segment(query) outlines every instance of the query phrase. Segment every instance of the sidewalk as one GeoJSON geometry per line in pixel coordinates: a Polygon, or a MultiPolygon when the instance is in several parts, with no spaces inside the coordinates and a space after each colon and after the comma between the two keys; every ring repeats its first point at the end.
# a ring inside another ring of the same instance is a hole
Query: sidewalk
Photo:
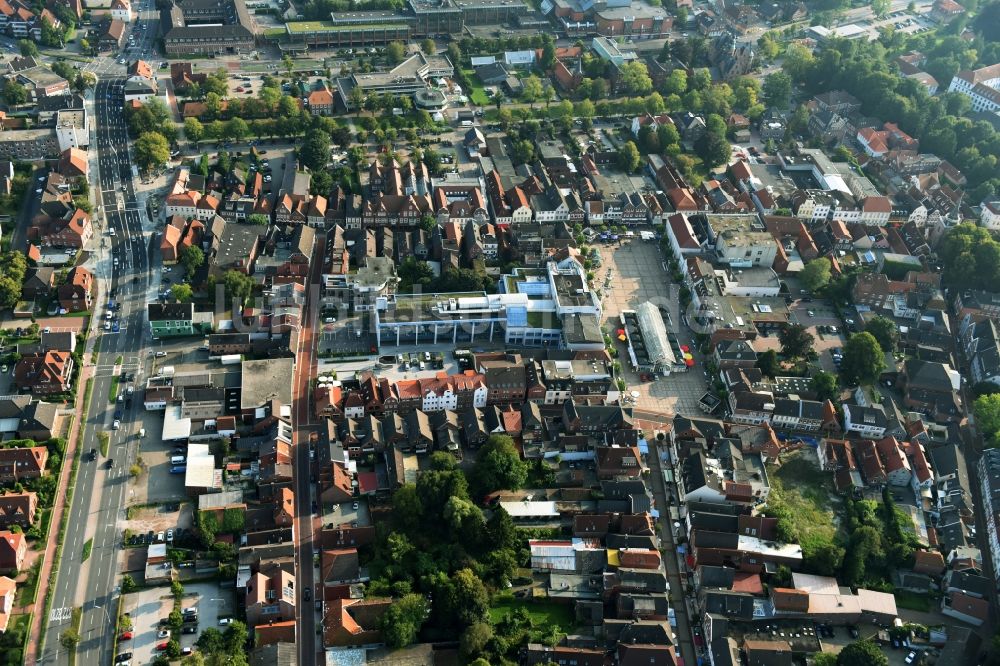
{"type": "MultiPolygon", "coordinates": [[[[33,607],[31,611],[34,615],[24,654],[24,666],[34,666],[37,662],[40,640],[42,633],[48,625],[48,617],[43,617],[49,588],[49,581],[57,548],[54,545],[60,532],[64,512],[68,509],[66,499],[66,495],[70,475],[76,456],[79,435],[83,432],[87,415],[84,404],[87,382],[95,376],[96,365],[87,364],[87,359],[92,357],[97,338],[96,317],[90,316],[88,320],[89,329],[83,355],[83,366],[78,379],[76,400],[74,406],[75,418],[72,425],[72,430],[69,434],[62,468],[54,497],[59,498],[53,507],[48,543],[43,555],[38,577],[38,589],[33,607]]],[[[103,297],[102,287],[99,280],[97,286],[96,303],[103,297]]]]}
{"type": "MultiPolygon", "coordinates": [[[[49,542],[44,552],[38,579],[38,589],[34,606],[31,611],[34,615],[34,620],[31,626],[24,655],[24,665],[32,666],[36,663],[41,634],[48,623],[48,618],[41,615],[44,610],[49,586],[49,580],[56,552],[54,534],[56,539],[60,531],[64,512],[67,508],[65,500],[70,474],[75,460],[79,434],[83,429],[82,419],[86,418],[83,409],[87,383],[94,375],[94,366],[84,366],[80,374],[76,402],[74,406],[77,417],[73,423],[73,429],[69,435],[63,466],[54,496],[63,500],[55,504],[50,525],[49,542]]],[[[88,343],[86,353],[92,353],[93,345],[88,343]]]]}

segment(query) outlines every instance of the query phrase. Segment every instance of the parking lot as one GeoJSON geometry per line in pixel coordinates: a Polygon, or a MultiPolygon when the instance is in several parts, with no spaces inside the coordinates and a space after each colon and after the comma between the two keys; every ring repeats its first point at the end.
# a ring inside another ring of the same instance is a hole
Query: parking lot
{"type": "Polygon", "coordinates": [[[129,652],[133,654],[131,661],[135,664],[149,664],[157,655],[156,646],[167,639],[158,639],[157,635],[160,629],[159,622],[161,618],[166,618],[173,608],[174,600],[168,587],[156,587],[158,588],[143,589],[125,596],[123,611],[129,613],[132,619],[132,630],[133,636],[132,640],[119,641],[119,653],[129,652]]]}
{"type": "MultiPolygon", "coordinates": [[[[617,244],[602,244],[598,246],[603,259],[603,265],[596,270],[597,280],[602,288],[606,332],[618,325],[620,313],[624,310],[633,310],[643,302],[650,301],[669,310],[675,309],[676,297],[671,290],[673,285],[662,265],[663,259],[657,243],[636,238],[617,244]],[[611,274],[607,282],[603,280],[610,268],[611,274]]],[[[698,399],[706,392],[707,381],[703,360],[695,349],[695,366],[686,372],[674,373],[666,378],[659,378],[651,382],[642,382],[640,376],[629,367],[627,346],[615,341],[623,368],[623,374],[629,390],[639,392],[634,405],[638,408],[667,413],[698,413],[698,399]]],[[[681,344],[693,349],[690,330],[674,315],[668,326],[681,344]]]]}
{"type": "Polygon", "coordinates": [[[354,500],[330,506],[325,506],[324,521],[336,525],[356,524],[360,526],[366,526],[371,524],[371,517],[368,505],[366,500],[360,500],[354,500]],[[352,508],[355,501],[358,503],[358,509],[352,508]]]}
{"type": "MultiPolygon", "coordinates": [[[[174,600],[168,587],[157,587],[142,590],[126,595],[122,611],[131,614],[133,625],[133,639],[119,642],[119,653],[132,652],[133,656],[131,660],[133,664],[149,664],[159,655],[156,646],[169,639],[159,637],[161,619],[166,619],[174,607],[174,600]]],[[[235,602],[232,590],[222,590],[216,583],[192,583],[185,586],[185,594],[181,602],[182,608],[197,608],[199,616],[196,633],[177,636],[182,648],[193,647],[201,630],[207,627],[225,628],[218,625],[218,617],[231,617],[235,612],[235,602]]]]}

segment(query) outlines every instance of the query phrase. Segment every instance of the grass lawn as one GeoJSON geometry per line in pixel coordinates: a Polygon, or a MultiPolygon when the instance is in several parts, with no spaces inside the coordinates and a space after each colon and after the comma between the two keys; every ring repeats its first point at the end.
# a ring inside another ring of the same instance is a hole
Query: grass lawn
{"type": "Polygon", "coordinates": [[[509,597],[501,597],[493,600],[490,610],[491,620],[495,622],[502,618],[506,613],[520,607],[526,610],[536,629],[545,626],[558,625],[562,631],[568,633],[575,628],[573,609],[571,605],[548,602],[537,602],[509,597]]]}
{"type": "Polygon", "coordinates": [[[902,590],[898,590],[893,593],[898,607],[911,610],[923,612],[930,612],[933,601],[929,595],[902,590]]]}
{"type": "Polygon", "coordinates": [[[768,471],[771,484],[771,502],[777,500],[787,505],[801,539],[812,535],[830,538],[835,538],[840,530],[839,519],[843,504],[842,498],[834,491],[831,475],[820,471],[813,449],[806,447],[787,456],[780,467],[769,467],[768,471]]]}
{"type": "Polygon", "coordinates": [[[15,606],[19,607],[29,604],[34,603],[38,587],[38,573],[40,569],[41,561],[40,557],[28,572],[24,583],[17,586],[17,592],[15,602],[15,606]]]}
{"type": "Polygon", "coordinates": [[[481,106],[491,106],[491,101],[489,96],[486,92],[481,82],[478,78],[474,70],[463,70],[467,76],[471,86],[470,90],[465,91],[472,103],[481,106]]]}

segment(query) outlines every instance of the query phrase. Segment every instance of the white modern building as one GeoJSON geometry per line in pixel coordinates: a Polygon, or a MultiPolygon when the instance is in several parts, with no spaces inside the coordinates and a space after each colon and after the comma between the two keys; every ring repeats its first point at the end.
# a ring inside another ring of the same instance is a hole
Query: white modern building
{"type": "Polygon", "coordinates": [[[113,0],[110,10],[110,13],[112,20],[117,20],[126,23],[131,23],[134,17],[130,1],[128,0],[113,0]]]}
{"type": "Polygon", "coordinates": [[[981,226],[991,230],[996,230],[1000,229],[1000,199],[983,202],[981,206],[981,214],[980,218],[981,226]]]}
{"type": "Polygon", "coordinates": [[[582,350],[603,349],[603,338],[599,326],[602,314],[600,299],[589,288],[583,268],[572,258],[558,264],[552,263],[539,270],[516,269],[513,274],[501,276],[498,293],[471,292],[378,297],[374,311],[377,340],[380,348],[386,346],[473,343],[480,341],[501,341],[509,345],[564,348],[582,350]]]}
{"type": "Polygon", "coordinates": [[[70,148],[86,148],[89,144],[89,119],[86,109],[64,109],[56,112],[56,135],[60,152],[64,151],[70,148]]]}
{"type": "Polygon", "coordinates": [[[948,92],[957,92],[968,97],[972,103],[972,109],[976,112],[1000,112],[1000,63],[975,70],[964,70],[954,76],[949,87],[948,92]]]}

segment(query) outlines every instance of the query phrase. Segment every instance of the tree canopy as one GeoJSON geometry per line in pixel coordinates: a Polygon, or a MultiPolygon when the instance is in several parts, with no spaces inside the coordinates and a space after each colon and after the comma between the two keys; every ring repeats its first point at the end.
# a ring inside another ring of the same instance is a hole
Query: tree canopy
{"type": "Polygon", "coordinates": [[[473,474],[477,486],[485,493],[500,489],[515,490],[523,486],[527,478],[528,468],[514,445],[513,439],[505,435],[492,435],[478,453],[473,474]]]}
{"type": "Polygon", "coordinates": [[[837,666],[888,666],[888,658],[880,648],[873,642],[869,640],[862,640],[850,644],[843,649],[839,654],[837,660],[837,666]]]}
{"type": "Polygon", "coordinates": [[[779,339],[784,355],[788,358],[805,358],[813,351],[814,336],[809,333],[805,327],[799,324],[792,324],[785,327],[779,335],[779,339]]]}
{"type": "Polygon", "coordinates": [[[807,263],[803,269],[799,274],[799,279],[802,285],[809,291],[814,292],[825,286],[829,283],[831,276],[831,264],[829,259],[825,257],[820,257],[807,263]]]}
{"type": "Polygon", "coordinates": [[[871,334],[876,340],[883,351],[887,352],[891,352],[895,350],[899,339],[899,330],[894,321],[880,315],[872,318],[865,327],[865,331],[871,334]]]}
{"type": "Polygon", "coordinates": [[[815,393],[818,400],[835,400],[839,392],[837,377],[833,374],[823,371],[814,374],[810,381],[810,388],[815,393]]]}
{"type": "Polygon", "coordinates": [[[975,424],[989,446],[994,447],[998,445],[998,433],[1000,433],[1000,394],[996,393],[979,396],[973,403],[973,412],[975,419],[975,424]]]}
{"type": "Polygon", "coordinates": [[[383,615],[381,623],[383,636],[387,644],[394,648],[402,648],[415,642],[428,613],[428,609],[426,601],[422,595],[410,593],[395,601],[383,615]]]}
{"type": "Polygon", "coordinates": [[[166,164],[170,156],[170,150],[166,138],[158,132],[146,132],[139,136],[133,146],[135,160],[140,170],[147,173],[166,164]]]}
{"type": "Polygon", "coordinates": [[[845,346],[840,368],[841,373],[846,381],[850,384],[866,384],[875,382],[886,367],[886,363],[883,351],[875,337],[866,331],[851,336],[845,346]]]}

